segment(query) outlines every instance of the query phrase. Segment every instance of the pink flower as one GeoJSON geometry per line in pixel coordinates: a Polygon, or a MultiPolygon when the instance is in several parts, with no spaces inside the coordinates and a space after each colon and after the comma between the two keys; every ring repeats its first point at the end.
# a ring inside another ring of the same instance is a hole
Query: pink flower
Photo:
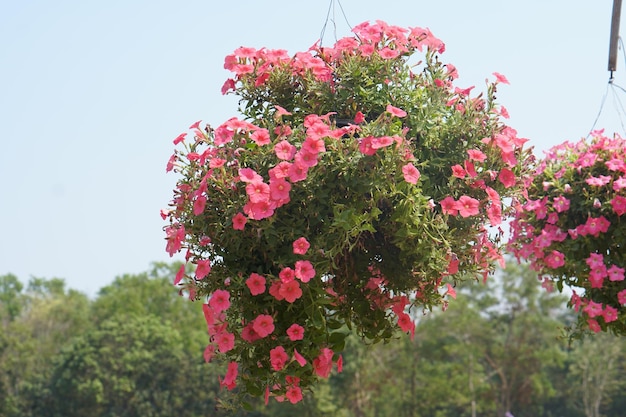
{"type": "Polygon", "coordinates": [[[420,173],[418,169],[411,163],[408,163],[402,167],[402,170],[405,181],[411,184],[417,184],[418,181],[420,177],[420,173]]]}
{"type": "Polygon", "coordinates": [[[607,273],[610,281],[623,281],[625,278],[625,269],[621,268],[616,265],[612,265],[608,270],[607,273]]]}
{"type": "Polygon", "coordinates": [[[307,137],[303,143],[301,149],[311,154],[316,155],[322,152],[325,152],[325,143],[323,139],[319,138],[307,137]]]}
{"type": "Polygon", "coordinates": [[[233,390],[236,386],[236,380],[238,373],[238,366],[237,362],[230,362],[227,367],[227,371],[225,376],[223,380],[220,380],[220,386],[225,386],[229,390],[233,390]]]}
{"type": "Polygon", "coordinates": [[[288,178],[291,167],[292,164],[286,161],[282,161],[272,168],[268,170],[268,172],[270,179],[279,178],[288,178]]]}
{"type": "Polygon", "coordinates": [[[370,156],[375,154],[377,150],[373,148],[372,143],[373,139],[372,135],[367,137],[361,138],[359,141],[359,151],[365,155],[369,155],[370,156]]]}
{"type": "Polygon", "coordinates": [[[259,337],[263,338],[267,336],[273,332],[275,328],[272,316],[264,314],[260,314],[254,319],[253,324],[253,329],[259,337]]]}
{"type": "Polygon", "coordinates": [[[273,281],[270,287],[268,293],[272,296],[278,301],[280,301],[284,299],[284,297],[280,294],[280,290],[282,283],[282,281],[278,280],[277,281],[273,281]]]}
{"type": "Polygon", "coordinates": [[[185,266],[183,263],[179,268],[176,274],[173,285],[178,285],[185,275],[185,266]]]}
{"type": "Polygon", "coordinates": [[[584,312],[591,318],[593,318],[602,315],[603,311],[603,307],[601,303],[597,303],[593,301],[589,301],[589,302],[583,309],[584,312]]]}
{"type": "Polygon", "coordinates": [[[588,218],[584,226],[584,231],[589,234],[595,237],[598,237],[600,233],[606,233],[611,223],[603,216],[596,218],[588,217],[588,218]]]}
{"type": "Polygon", "coordinates": [[[251,273],[248,279],[246,280],[246,284],[250,291],[251,295],[258,295],[264,293],[266,288],[266,279],[262,275],[255,273],[251,273]]]}
{"type": "Polygon", "coordinates": [[[618,191],[624,188],[626,188],[626,177],[622,176],[621,177],[613,182],[613,189],[614,191],[618,191]]]}
{"type": "Polygon", "coordinates": [[[298,281],[297,280],[293,280],[288,282],[280,284],[279,293],[287,302],[292,303],[294,302],[302,296],[302,290],[298,281]]]}
{"type": "Polygon", "coordinates": [[[253,326],[253,322],[248,323],[245,327],[243,327],[241,334],[241,338],[246,341],[250,343],[252,343],[255,341],[260,339],[260,337],[254,330],[253,326]]]}
{"type": "Polygon", "coordinates": [[[503,168],[500,172],[498,176],[498,180],[507,188],[509,188],[515,185],[516,181],[515,175],[514,174],[511,170],[507,168],[503,168]]]}
{"type": "Polygon", "coordinates": [[[301,162],[294,162],[289,168],[289,178],[292,182],[296,182],[304,180],[307,178],[307,172],[309,167],[301,162]]]}
{"type": "Polygon", "coordinates": [[[285,350],[282,346],[278,346],[270,350],[270,362],[272,367],[275,371],[279,371],[283,369],[289,358],[285,350]]]}
{"type": "Polygon", "coordinates": [[[214,291],[208,303],[213,310],[217,314],[227,309],[230,307],[230,303],[229,299],[231,294],[225,290],[219,289],[214,291]]]}
{"type": "Polygon", "coordinates": [[[302,400],[303,398],[302,392],[300,387],[298,386],[290,386],[287,390],[285,394],[285,396],[289,401],[291,404],[295,404],[302,400]]]}
{"type": "Polygon", "coordinates": [[[402,118],[407,116],[407,113],[403,110],[399,108],[393,106],[389,104],[386,108],[386,111],[394,116],[402,118]]]}
{"type": "Polygon", "coordinates": [[[319,356],[313,360],[313,365],[315,373],[319,376],[323,378],[328,378],[332,369],[333,362],[332,361],[333,351],[328,348],[323,348],[321,351],[319,356]]]}
{"type": "Polygon", "coordinates": [[[465,177],[467,173],[466,172],[464,168],[461,165],[457,164],[452,167],[452,172],[454,177],[459,178],[461,179],[465,177]]]}
{"type": "Polygon", "coordinates": [[[238,230],[244,230],[247,220],[246,216],[243,213],[239,212],[232,218],[233,228],[233,229],[238,230]]]}
{"type": "Polygon", "coordinates": [[[595,186],[603,186],[610,182],[612,178],[611,176],[604,176],[600,175],[599,177],[591,177],[586,179],[585,182],[590,185],[595,186]]]}
{"type": "Polygon", "coordinates": [[[588,319],[587,322],[590,329],[591,330],[595,333],[597,333],[601,331],[601,328],[597,321],[593,319],[588,319]]]}
{"type": "Polygon", "coordinates": [[[295,276],[305,283],[310,281],[310,279],[314,277],[316,272],[311,263],[307,260],[300,260],[295,262],[295,276]]]}
{"type": "Polygon", "coordinates": [[[248,183],[254,183],[263,182],[263,178],[251,168],[241,168],[243,169],[239,169],[238,174],[241,181],[248,183]]]}
{"type": "Polygon", "coordinates": [[[286,332],[290,340],[293,341],[302,340],[304,336],[304,329],[303,327],[299,325],[294,323],[288,328],[286,332]]]}
{"type": "Polygon", "coordinates": [[[274,211],[276,207],[276,203],[271,200],[264,200],[257,203],[248,202],[243,208],[244,212],[248,215],[249,218],[255,220],[259,220],[270,217],[274,214],[274,211]]]}
{"type": "Polygon", "coordinates": [[[558,213],[563,212],[568,210],[570,206],[570,200],[562,196],[559,196],[553,199],[553,207],[558,213]]]}
{"type": "Polygon", "coordinates": [[[591,269],[589,276],[589,281],[591,285],[591,288],[602,288],[604,279],[607,277],[607,270],[605,264],[600,264],[591,269]]]}
{"type": "Polygon", "coordinates": [[[409,315],[403,312],[399,314],[398,315],[398,320],[397,325],[401,328],[403,332],[414,332],[415,326],[409,315]]]}
{"type": "Polygon", "coordinates": [[[493,74],[496,78],[497,82],[505,84],[510,84],[507,78],[503,75],[497,72],[494,72],[493,74]]]}
{"type": "Polygon", "coordinates": [[[214,340],[217,345],[220,352],[225,353],[233,349],[235,342],[235,338],[234,334],[226,332],[222,332],[214,336],[214,340]]]}
{"type": "Polygon", "coordinates": [[[618,311],[616,308],[606,305],[603,311],[602,315],[606,324],[607,323],[617,320],[618,316],[618,311]]]}
{"type": "Polygon", "coordinates": [[[611,206],[613,207],[613,211],[619,216],[620,216],[626,213],[626,197],[620,196],[618,195],[613,198],[610,202],[611,206]]]}
{"type": "Polygon", "coordinates": [[[585,262],[590,268],[594,268],[605,265],[604,264],[604,258],[602,254],[593,253],[592,252],[585,262]]]}
{"type": "Polygon", "coordinates": [[[468,155],[471,160],[479,162],[483,162],[487,157],[482,151],[476,149],[472,149],[467,151],[468,155]]]}
{"type": "Polygon", "coordinates": [[[294,348],[294,360],[296,360],[301,367],[305,366],[307,362],[305,358],[294,348]]]}
{"type": "Polygon", "coordinates": [[[258,203],[266,201],[270,199],[270,186],[263,182],[252,182],[247,184],[245,189],[251,203],[258,203]]]}
{"type": "Polygon", "coordinates": [[[279,201],[289,201],[290,197],[291,184],[283,178],[277,178],[273,179],[270,179],[269,183],[270,197],[272,200],[279,201]]]}
{"type": "Polygon", "coordinates": [[[622,305],[626,305],[626,289],[625,289],[623,290],[622,290],[617,294],[618,302],[622,305]]]}
{"type": "Polygon", "coordinates": [[[392,145],[394,143],[394,139],[392,137],[388,136],[384,136],[380,137],[374,137],[371,142],[371,148],[375,150],[392,145]]]}
{"type": "Polygon", "coordinates": [[[457,206],[460,214],[463,218],[479,214],[479,201],[471,197],[464,195],[459,198],[457,206]]]}
{"type": "Polygon", "coordinates": [[[282,107],[278,105],[274,105],[275,109],[277,110],[276,115],[281,116],[286,115],[290,115],[292,114],[282,107]]]}
{"type": "Polygon", "coordinates": [[[440,202],[440,204],[442,208],[442,212],[445,214],[453,215],[453,216],[458,214],[459,210],[457,201],[456,201],[451,197],[449,196],[440,202]]]}
{"type": "Polygon", "coordinates": [[[289,267],[284,267],[279,273],[279,277],[282,283],[286,283],[294,280],[295,278],[295,273],[293,269],[289,267]]]}
{"type": "Polygon", "coordinates": [[[203,353],[203,355],[205,362],[210,363],[213,358],[215,354],[215,350],[216,348],[214,344],[208,344],[203,353]]]}
{"type": "Polygon", "coordinates": [[[360,111],[358,111],[355,116],[354,119],[354,123],[356,124],[360,124],[364,122],[365,121],[365,117],[363,113],[360,111]]]}
{"type": "Polygon", "coordinates": [[[293,252],[294,254],[303,255],[306,253],[310,246],[310,244],[305,237],[300,237],[293,242],[293,252]]]}
{"type": "Polygon", "coordinates": [[[210,272],[211,271],[211,267],[210,260],[198,260],[196,269],[195,274],[195,278],[199,280],[201,280],[207,276],[210,272]]]}
{"type": "Polygon", "coordinates": [[[262,146],[270,143],[271,142],[268,129],[262,128],[254,131],[250,136],[250,137],[257,145],[262,146]]]}
{"type": "Polygon", "coordinates": [[[544,259],[544,261],[545,265],[551,268],[558,268],[564,265],[565,264],[565,260],[564,256],[561,252],[554,250],[552,252],[547,255],[544,259]]]}
{"type": "Polygon", "coordinates": [[[274,151],[277,157],[282,160],[291,160],[295,155],[297,148],[286,140],[279,141],[274,147],[274,151]]]}

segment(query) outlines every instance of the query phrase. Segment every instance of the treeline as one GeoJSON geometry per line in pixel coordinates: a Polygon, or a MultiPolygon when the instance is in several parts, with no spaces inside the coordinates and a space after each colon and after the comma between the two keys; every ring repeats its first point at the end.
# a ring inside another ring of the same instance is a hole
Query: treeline
{"type": "Polygon", "coordinates": [[[203,353],[208,337],[200,303],[179,296],[172,283],[178,265],[155,264],[152,270],[142,274],[120,276],[91,300],[84,294],[67,288],[61,279],[34,278],[25,284],[11,273],[0,277],[0,417],[79,417],[263,416],[414,417],[505,416],[507,412],[517,417],[626,416],[625,340],[602,334],[569,344],[562,330],[573,318],[565,307],[565,297],[543,290],[532,271],[514,264],[486,283],[457,288],[458,295],[445,312],[434,312],[419,318],[414,338],[404,335],[387,344],[368,345],[354,337],[349,338],[344,355],[344,371],[321,384],[299,404],[253,401],[247,409],[225,410],[219,401],[228,394],[220,388],[218,378],[225,370],[218,364],[204,362],[203,353]]]}

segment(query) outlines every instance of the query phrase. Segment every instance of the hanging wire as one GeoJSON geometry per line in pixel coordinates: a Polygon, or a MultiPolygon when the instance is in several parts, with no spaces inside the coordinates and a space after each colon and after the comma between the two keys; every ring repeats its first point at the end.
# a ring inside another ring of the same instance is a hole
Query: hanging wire
{"type": "Polygon", "coordinates": [[[337,26],[335,14],[335,4],[339,5],[339,8],[348,27],[352,30],[352,26],[349,22],[340,0],[331,0],[328,9],[325,22],[322,28],[320,36],[320,46],[322,46],[323,39],[325,34],[328,23],[332,21],[333,29],[333,33],[335,41],[339,40],[338,39],[337,34],[337,26]],[[332,18],[330,17],[332,10],[332,18]]]}

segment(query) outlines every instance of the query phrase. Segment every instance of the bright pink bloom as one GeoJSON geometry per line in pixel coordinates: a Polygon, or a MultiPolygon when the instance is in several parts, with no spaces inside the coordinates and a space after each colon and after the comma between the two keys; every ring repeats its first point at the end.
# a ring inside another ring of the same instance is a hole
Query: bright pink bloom
{"type": "Polygon", "coordinates": [[[408,163],[402,167],[402,170],[405,181],[411,184],[417,184],[418,181],[420,177],[420,173],[418,169],[411,163],[408,163]]]}
{"type": "Polygon", "coordinates": [[[279,178],[288,178],[291,167],[292,164],[286,161],[282,161],[272,168],[268,170],[268,172],[270,179],[279,178]]]}
{"type": "Polygon", "coordinates": [[[294,348],[294,360],[296,360],[301,367],[305,366],[307,362],[305,358],[294,348]]]}
{"type": "Polygon", "coordinates": [[[257,203],[248,202],[243,208],[244,212],[248,215],[249,218],[255,220],[259,220],[270,217],[274,214],[274,211],[276,207],[276,203],[274,201],[267,199],[269,200],[264,200],[257,203]]]}
{"type": "Polygon", "coordinates": [[[318,154],[310,153],[306,149],[302,148],[300,151],[296,152],[294,159],[295,164],[300,164],[307,167],[307,169],[317,165],[318,163],[318,154]]]}
{"type": "Polygon", "coordinates": [[[290,340],[293,341],[302,340],[304,336],[304,329],[303,327],[299,325],[294,323],[288,328],[286,332],[290,340]]]}
{"type": "Polygon", "coordinates": [[[482,162],[488,157],[481,151],[476,149],[472,149],[467,151],[470,160],[476,161],[478,162],[482,162]]]}
{"type": "Polygon", "coordinates": [[[182,264],[179,268],[176,274],[173,285],[178,285],[185,275],[185,264],[182,264]]]}
{"type": "Polygon", "coordinates": [[[333,361],[332,363],[333,351],[328,348],[323,348],[321,351],[319,356],[313,360],[313,365],[315,373],[319,376],[323,378],[328,378],[332,369],[333,361]]]}
{"type": "Polygon", "coordinates": [[[565,264],[565,260],[564,256],[561,252],[554,250],[552,252],[547,255],[544,259],[544,261],[545,265],[551,268],[558,268],[564,265],[565,264]]]}
{"type": "Polygon", "coordinates": [[[607,277],[607,269],[604,264],[600,264],[591,269],[590,273],[588,278],[592,288],[602,288],[604,279],[607,277]]]}
{"type": "Polygon", "coordinates": [[[449,196],[440,202],[440,204],[442,208],[442,212],[445,214],[454,215],[452,216],[457,215],[459,211],[458,202],[453,199],[453,198],[449,196]]]}
{"type": "Polygon", "coordinates": [[[496,78],[497,82],[505,84],[510,84],[507,78],[503,75],[497,72],[494,72],[493,74],[496,78]]]}
{"type": "Polygon", "coordinates": [[[596,218],[588,217],[584,227],[585,232],[595,237],[598,237],[600,233],[606,233],[611,223],[603,216],[596,218]]]}
{"type": "Polygon", "coordinates": [[[359,141],[359,151],[365,155],[369,155],[370,156],[375,154],[377,150],[372,147],[372,142],[374,138],[372,136],[368,136],[368,137],[361,138],[359,141]]]}
{"type": "Polygon", "coordinates": [[[360,111],[358,111],[355,116],[354,119],[354,123],[356,124],[360,124],[364,122],[365,121],[365,117],[363,113],[360,111]]]}
{"type": "Polygon", "coordinates": [[[602,315],[603,309],[603,307],[601,303],[597,303],[593,301],[590,300],[588,304],[583,308],[583,311],[591,318],[593,318],[602,315]]]}
{"type": "Polygon", "coordinates": [[[305,237],[300,237],[293,242],[293,252],[294,254],[303,255],[306,253],[310,246],[310,244],[305,237]]]}
{"type": "Polygon", "coordinates": [[[289,168],[289,178],[292,182],[296,182],[304,180],[307,178],[308,166],[300,162],[294,162],[289,168]]]}
{"type": "Polygon", "coordinates": [[[275,327],[272,316],[264,314],[260,314],[254,319],[253,324],[253,329],[259,337],[263,338],[267,336],[273,332],[275,327]]]}
{"type": "Polygon", "coordinates": [[[613,211],[619,216],[620,216],[626,213],[626,197],[620,196],[618,195],[613,198],[610,202],[613,208],[613,211]]]}
{"type": "Polygon", "coordinates": [[[467,217],[479,214],[479,201],[471,197],[464,195],[459,198],[457,208],[458,206],[459,214],[463,217],[467,217]]]}
{"type": "Polygon", "coordinates": [[[601,331],[601,328],[597,321],[594,319],[588,319],[587,322],[590,329],[591,330],[595,333],[597,333],[601,331]]]}
{"type": "Polygon", "coordinates": [[[215,351],[216,347],[214,344],[208,344],[203,353],[204,360],[208,363],[212,360],[215,355],[215,351]]]}
{"type": "Polygon", "coordinates": [[[280,289],[282,285],[282,281],[278,280],[277,281],[273,281],[270,287],[268,293],[272,296],[278,301],[280,301],[284,299],[284,298],[285,297],[280,294],[280,289]]]}
{"type": "Polygon", "coordinates": [[[570,206],[570,200],[562,196],[559,196],[553,199],[553,207],[558,213],[563,212],[568,210],[570,206]]]}
{"type": "Polygon", "coordinates": [[[270,362],[272,367],[275,371],[279,371],[283,369],[289,358],[285,350],[282,346],[278,346],[270,350],[270,362]]]}
{"type": "Polygon", "coordinates": [[[298,386],[292,386],[287,389],[285,396],[290,402],[290,403],[295,404],[301,401],[303,398],[302,392],[300,387],[298,386]]]}
{"type": "Polygon", "coordinates": [[[475,166],[473,162],[469,160],[465,160],[464,163],[465,170],[470,178],[474,178],[478,175],[475,169],[475,166]]]}
{"type": "Polygon", "coordinates": [[[466,172],[464,168],[459,164],[457,164],[452,167],[452,173],[454,177],[459,178],[461,179],[465,177],[467,173],[466,172]]]}
{"type": "Polygon", "coordinates": [[[591,268],[595,268],[599,266],[603,266],[604,264],[604,259],[602,254],[592,253],[591,253],[589,257],[586,260],[587,265],[591,268]]]}
{"type": "Polygon", "coordinates": [[[229,78],[229,79],[226,80],[221,88],[221,93],[225,96],[228,92],[236,90],[235,89],[235,82],[234,80],[229,78]]]}
{"type": "Polygon", "coordinates": [[[270,186],[263,182],[254,182],[246,184],[246,192],[248,196],[251,203],[258,203],[263,202],[269,200],[270,196],[270,186]]]}
{"type": "Polygon", "coordinates": [[[258,295],[264,293],[266,288],[266,279],[262,275],[255,273],[251,273],[248,279],[246,280],[246,284],[250,291],[251,295],[258,295]]]}
{"type": "Polygon", "coordinates": [[[250,137],[257,145],[261,146],[269,144],[271,142],[268,129],[262,128],[254,131],[250,136],[250,137]]]}
{"type": "Polygon", "coordinates": [[[507,168],[503,168],[500,172],[498,176],[498,180],[507,188],[509,188],[515,185],[516,181],[515,175],[511,170],[507,168]]]}
{"type": "Polygon", "coordinates": [[[389,104],[386,108],[386,111],[394,116],[402,118],[407,116],[407,112],[399,108],[393,106],[389,104]]]}
{"type": "Polygon", "coordinates": [[[238,366],[237,362],[230,362],[228,365],[226,374],[223,380],[220,380],[220,386],[225,386],[229,390],[233,390],[236,386],[236,380],[238,373],[238,366]]]}
{"type": "Polygon", "coordinates": [[[622,290],[617,294],[618,302],[622,305],[626,305],[626,289],[625,289],[623,290],[622,290]]]}
{"type": "Polygon", "coordinates": [[[279,201],[289,201],[290,197],[291,184],[283,178],[278,178],[274,179],[270,179],[269,183],[270,197],[272,200],[279,201]]]}
{"type": "Polygon", "coordinates": [[[183,225],[172,225],[165,228],[167,244],[166,242],[166,251],[169,253],[170,257],[172,256],[182,248],[182,243],[184,239],[186,234],[185,229],[183,225]]]}
{"type": "Polygon", "coordinates": [[[279,273],[279,277],[282,283],[286,283],[295,280],[295,273],[293,269],[289,267],[284,267],[279,273]]]}
{"type": "Polygon", "coordinates": [[[447,288],[446,294],[451,296],[452,298],[456,299],[456,292],[454,288],[451,284],[448,283],[446,284],[447,288]]]}
{"type": "Polygon", "coordinates": [[[302,296],[302,290],[298,281],[294,280],[284,283],[282,283],[279,290],[279,293],[287,302],[292,303],[294,302],[302,296]]]}
{"type": "Polygon", "coordinates": [[[415,328],[415,325],[408,314],[407,314],[403,312],[399,314],[398,315],[398,320],[397,325],[401,328],[403,332],[413,332],[415,328]]]}
{"type": "Polygon", "coordinates": [[[244,230],[247,220],[246,216],[243,213],[239,212],[232,218],[233,228],[233,229],[238,230],[244,230]]]}
{"type": "Polygon", "coordinates": [[[617,320],[618,316],[618,310],[615,308],[608,305],[607,304],[604,308],[602,316],[603,316],[605,323],[608,323],[617,320]]]}
{"type": "Polygon", "coordinates": [[[277,110],[276,115],[281,116],[286,115],[290,115],[292,114],[282,107],[278,105],[274,105],[275,109],[277,110]]]}
{"type": "Polygon", "coordinates": [[[253,326],[253,322],[248,323],[245,327],[243,327],[241,334],[241,338],[246,341],[250,343],[252,343],[255,341],[260,339],[260,337],[254,330],[253,326]]]}
{"type": "Polygon", "coordinates": [[[607,184],[611,181],[612,177],[610,176],[605,176],[601,175],[598,177],[591,177],[586,179],[585,181],[588,185],[597,186],[603,186],[607,184]]]}
{"type": "Polygon", "coordinates": [[[196,269],[195,274],[195,278],[199,280],[201,280],[207,276],[210,272],[211,271],[211,267],[210,260],[198,260],[196,269]]]}
{"type": "Polygon", "coordinates": [[[230,307],[230,303],[229,299],[231,294],[225,290],[219,289],[214,291],[208,303],[216,314],[228,309],[230,307]]]}
{"type": "Polygon", "coordinates": [[[626,177],[622,176],[621,177],[614,181],[613,184],[613,189],[614,191],[618,191],[624,188],[626,188],[626,177]]]}
{"type": "Polygon", "coordinates": [[[610,281],[623,281],[625,277],[625,269],[621,268],[616,265],[612,265],[607,271],[608,276],[610,281]]]}
{"type": "Polygon", "coordinates": [[[311,263],[307,260],[298,260],[295,264],[295,276],[305,283],[310,281],[310,279],[314,277],[316,272],[311,263]]]}
{"type": "Polygon", "coordinates": [[[294,156],[297,150],[297,148],[286,140],[279,141],[274,147],[274,151],[277,157],[282,160],[291,160],[294,156]]]}
{"type": "Polygon", "coordinates": [[[238,172],[240,180],[247,183],[252,183],[263,182],[263,178],[251,168],[243,168],[238,170],[238,172]]]}
{"type": "Polygon", "coordinates": [[[175,146],[176,145],[177,145],[183,141],[187,134],[188,133],[182,133],[176,137],[173,142],[175,146]]]}
{"type": "Polygon", "coordinates": [[[324,140],[320,138],[306,137],[306,138],[302,145],[301,149],[311,154],[316,155],[322,152],[326,152],[324,140]]]}
{"type": "Polygon", "coordinates": [[[384,136],[380,137],[374,137],[371,142],[371,148],[375,150],[392,145],[394,142],[394,138],[393,138],[389,136],[384,136]]]}
{"type": "Polygon", "coordinates": [[[216,158],[212,158],[209,162],[209,167],[212,168],[219,168],[223,166],[224,166],[227,161],[225,159],[214,157],[216,158]]]}
{"type": "Polygon", "coordinates": [[[233,349],[235,342],[235,338],[234,334],[227,332],[223,332],[214,336],[214,340],[217,345],[220,352],[225,353],[233,349]]]}

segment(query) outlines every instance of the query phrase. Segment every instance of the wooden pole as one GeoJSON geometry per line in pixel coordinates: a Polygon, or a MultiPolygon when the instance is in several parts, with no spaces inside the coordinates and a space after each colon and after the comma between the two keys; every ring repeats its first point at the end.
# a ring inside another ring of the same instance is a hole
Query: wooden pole
{"type": "Polygon", "coordinates": [[[613,0],[613,6],[610,39],[609,54],[608,69],[611,73],[616,71],[617,59],[617,55],[619,34],[619,30],[621,10],[622,0],[613,0]]]}

